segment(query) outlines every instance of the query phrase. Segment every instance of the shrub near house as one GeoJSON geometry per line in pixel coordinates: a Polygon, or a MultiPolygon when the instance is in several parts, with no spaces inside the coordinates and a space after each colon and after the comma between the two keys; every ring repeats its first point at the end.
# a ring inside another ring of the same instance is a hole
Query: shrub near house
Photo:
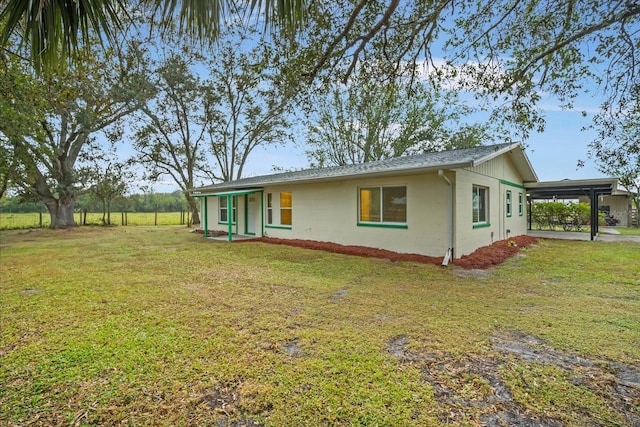
{"type": "Polygon", "coordinates": [[[565,231],[581,231],[585,225],[589,224],[590,212],[590,206],[585,203],[574,203],[546,202],[544,203],[534,203],[532,206],[532,221],[536,228],[541,230],[547,228],[550,230],[555,230],[556,226],[560,226],[565,231]]]}

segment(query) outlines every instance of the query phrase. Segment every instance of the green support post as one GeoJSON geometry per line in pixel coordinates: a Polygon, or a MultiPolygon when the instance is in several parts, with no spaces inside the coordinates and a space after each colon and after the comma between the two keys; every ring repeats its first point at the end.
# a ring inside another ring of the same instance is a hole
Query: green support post
{"type": "Polygon", "coordinates": [[[232,241],[232,228],[233,210],[232,201],[233,199],[231,195],[227,195],[227,206],[228,228],[228,241],[232,241]]]}
{"type": "Polygon", "coordinates": [[[261,230],[260,237],[264,237],[264,225],[265,221],[264,206],[264,191],[260,191],[260,199],[261,205],[260,203],[261,209],[261,230]]]}
{"type": "Polygon", "coordinates": [[[204,206],[203,210],[204,216],[204,237],[208,237],[208,207],[207,198],[206,196],[203,198],[204,202],[204,206]]]}

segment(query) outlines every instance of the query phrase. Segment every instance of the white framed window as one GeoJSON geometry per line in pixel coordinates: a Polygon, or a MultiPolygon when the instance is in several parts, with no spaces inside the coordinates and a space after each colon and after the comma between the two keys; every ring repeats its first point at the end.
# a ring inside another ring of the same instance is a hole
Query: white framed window
{"type": "MultiPolygon", "coordinates": [[[[228,200],[228,196],[222,196],[218,198],[218,205],[219,215],[218,222],[221,223],[228,224],[229,213],[228,200]]],[[[237,199],[234,195],[231,199],[232,209],[231,208],[232,214],[232,223],[235,224],[236,222],[236,211],[237,199]]]]}
{"type": "Polygon", "coordinates": [[[512,215],[512,191],[510,190],[506,190],[506,215],[507,217],[511,217],[512,215]]]}
{"type": "Polygon", "coordinates": [[[271,193],[267,193],[267,218],[266,222],[269,226],[273,224],[273,194],[271,193]]]}
{"type": "Polygon", "coordinates": [[[472,194],[472,218],[473,226],[476,227],[489,226],[488,217],[489,188],[485,187],[473,185],[472,194]]]}
{"type": "Polygon", "coordinates": [[[407,218],[407,191],[406,186],[376,186],[374,187],[363,187],[359,188],[358,201],[358,225],[387,226],[406,228],[407,218]]]}
{"type": "Polygon", "coordinates": [[[293,209],[292,192],[281,192],[279,193],[266,193],[266,227],[271,228],[278,228],[291,229],[293,222],[293,209]]]}

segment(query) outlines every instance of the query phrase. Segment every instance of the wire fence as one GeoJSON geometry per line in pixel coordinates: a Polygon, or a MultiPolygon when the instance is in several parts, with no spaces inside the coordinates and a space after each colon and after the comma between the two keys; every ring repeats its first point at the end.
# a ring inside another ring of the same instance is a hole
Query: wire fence
{"type": "MultiPolygon", "coordinates": [[[[131,226],[175,225],[185,225],[190,223],[190,212],[182,211],[176,212],[112,212],[110,216],[110,225],[131,226]]],[[[50,226],[50,218],[48,213],[37,212],[29,213],[12,213],[0,212],[0,229],[12,229],[45,228],[50,226]]],[[[104,225],[106,221],[103,221],[103,213],[93,212],[78,212],[73,215],[77,226],[87,226],[104,225]]]]}

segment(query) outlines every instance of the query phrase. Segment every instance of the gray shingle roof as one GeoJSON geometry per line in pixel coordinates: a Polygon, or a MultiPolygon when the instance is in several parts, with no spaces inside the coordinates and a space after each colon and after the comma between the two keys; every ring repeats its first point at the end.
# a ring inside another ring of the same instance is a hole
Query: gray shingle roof
{"type": "Polygon", "coordinates": [[[197,188],[191,191],[195,193],[205,193],[226,190],[237,190],[286,183],[336,179],[367,175],[383,175],[396,172],[425,171],[447,168],[447,169],[467,167],[484,162],[498,155],[515,148],[520,148],[520,144],[505,143],[493,145],[483,146],[471,148],[419,154],[359,164],[324,168],[310,169],[244,178],[239,180],[221,183],[197,188]]]}

